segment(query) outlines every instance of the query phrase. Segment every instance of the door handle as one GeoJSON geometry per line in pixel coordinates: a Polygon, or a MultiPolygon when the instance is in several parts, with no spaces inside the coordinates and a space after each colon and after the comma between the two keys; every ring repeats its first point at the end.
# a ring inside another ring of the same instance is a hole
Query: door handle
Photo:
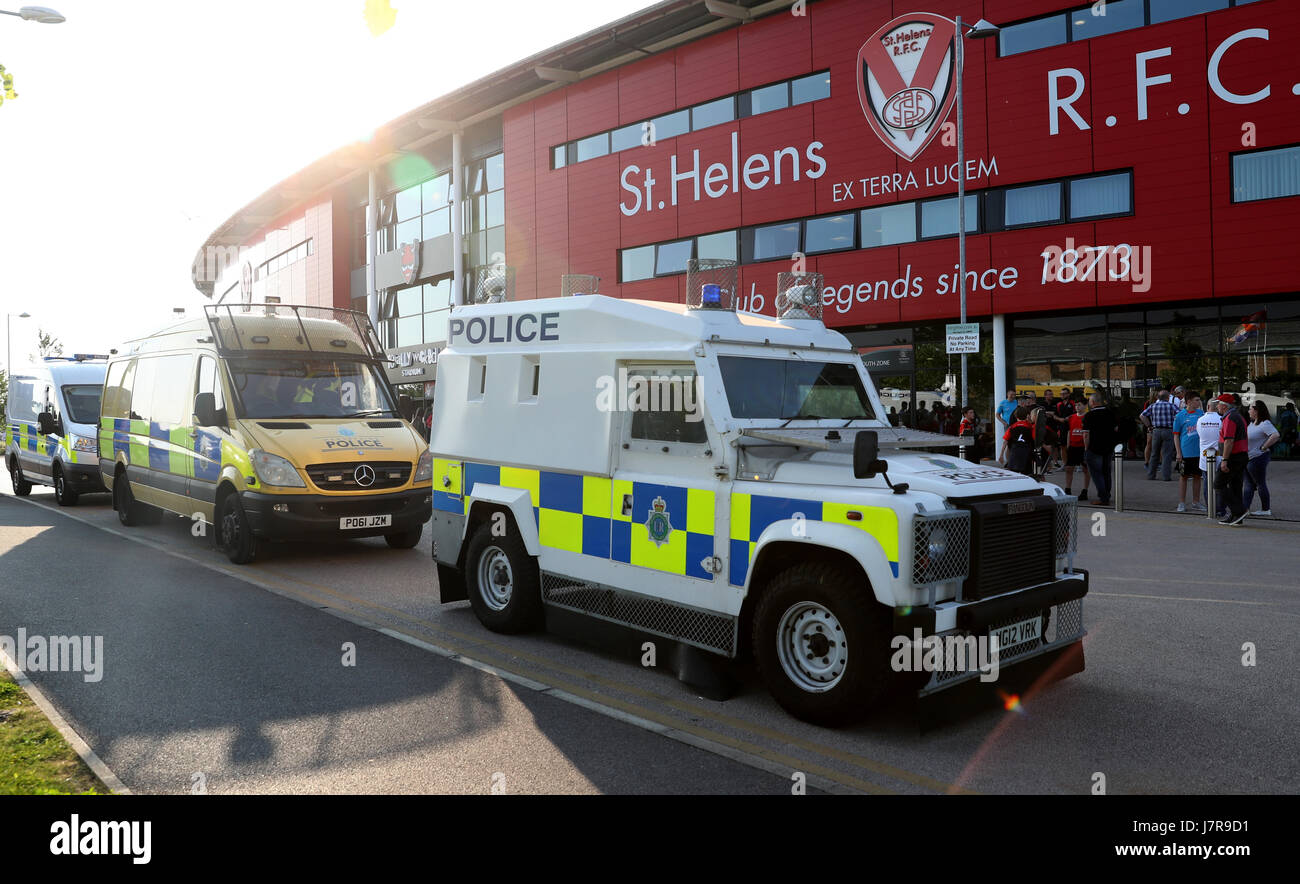
{"type": "Polygon", "coordinates": [[[621,513],[624,516],[630,516],[632,509],[632,501],[633,497],[632,494],[623,494],[621,513]]]}

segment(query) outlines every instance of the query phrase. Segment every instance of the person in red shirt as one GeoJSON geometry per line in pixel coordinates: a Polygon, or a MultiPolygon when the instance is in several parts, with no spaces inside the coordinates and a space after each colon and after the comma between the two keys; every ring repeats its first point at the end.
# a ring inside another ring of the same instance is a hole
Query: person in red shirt
{"type": "Polygon", "coordinates": [[[1088,501],[1089,474],[1085,458],[1085,439],[1083,425],[1083,416],[1087,409],[1082,401],[1073,403],[1074,413],[1069,416],[1067,423],[1068,428],[1065,467],[1065,494],[1071,494],[1072,478],[1076,466],[1082,470],[1082,489],[1079,496],[1079,501],[1088,501]]]}
{"type": "Polygon", "coordinates": [[[1244,524],[1247,512],[1243,499],[1243,481],[1245,469],[1249,459],[1247,426],[1241,414],[1235,409],[1233,395],[1223,394],[1216,398],[1214,403],[1222,421],[1220,430],[1221,456],[1219,471],[1215,479],[1215,487],[1228,510],[1224,518],[1219,520],[1219,524],[1236,526],[1244,524]]]}

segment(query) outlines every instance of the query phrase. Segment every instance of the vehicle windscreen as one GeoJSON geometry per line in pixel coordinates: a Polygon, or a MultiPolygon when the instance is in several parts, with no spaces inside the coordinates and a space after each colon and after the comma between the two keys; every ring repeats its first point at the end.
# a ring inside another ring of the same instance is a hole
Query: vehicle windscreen
{"type": "Polygon", "coordinates": [[[374,365],[358,360],[323,358],[280,357],[230,358],[228,362],[231,379],[240,402],[240,416],[252,419],[307,417],[322,418],[397,415],[386,384],[374,365]]]}
{"type": "Polygon", "coordinates": [[[844,420],[873,418],[874,414],[867,394],[854,364],[797,358],[786,359],[728,356],[719,356],[718,361],[731,412],[736,419],[837,419],[844,420]]]}
{"type": "Polygon", "coordinates": [[[66,385],[62,387],[63,397],[66,404],[67,417],[72,423],[98,425],[101,401],[102,387],[98,385],[66,385]]]}

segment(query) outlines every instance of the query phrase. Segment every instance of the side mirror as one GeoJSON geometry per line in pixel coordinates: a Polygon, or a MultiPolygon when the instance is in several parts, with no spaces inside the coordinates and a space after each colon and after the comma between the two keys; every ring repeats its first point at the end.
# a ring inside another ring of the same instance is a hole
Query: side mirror
{"type": "Polygon", "coordinates": [[[873,478],[878,473],[885,472],[887,468],[886,462],[879,459],[879,445],[877,433],[873,430],[860,430],[854,438],[853,462],[854,478],[873,478]]]}
{"type": "Polygon", "coordinates": [[[193,411],[197,426],[213,426],[217,424],[214,394],[209,392],[196,394],[193,411]]]}
{"type": "Polygon", "coordinates": [[[37,422],[40,434],[45,435],[55,434],[57,431],[57,422],[52,414],[47,411],[43,411],[38,414],[37,422]]]}

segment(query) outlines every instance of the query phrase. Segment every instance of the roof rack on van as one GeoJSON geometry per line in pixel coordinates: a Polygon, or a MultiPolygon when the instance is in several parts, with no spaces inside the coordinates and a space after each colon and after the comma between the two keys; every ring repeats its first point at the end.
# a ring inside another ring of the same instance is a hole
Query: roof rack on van
{"type": "Polygon", "coordinates": [[[43,362],[74,362],[79,363],[89,361],[107,361],[110,356],[99,354],[86,354],[80,353],[69,356],[47,356],[43,357],[43,362]]]}
{"type": "Polygon", "coordinates": [[[246,355],[253,353],[311,352],[353,356],[385,362],[387,358],[366,313],[340,308],[272,303],[239,303],[204,306],[205,316],[212,333],[212,341],[223,355],[246,355]]]}

